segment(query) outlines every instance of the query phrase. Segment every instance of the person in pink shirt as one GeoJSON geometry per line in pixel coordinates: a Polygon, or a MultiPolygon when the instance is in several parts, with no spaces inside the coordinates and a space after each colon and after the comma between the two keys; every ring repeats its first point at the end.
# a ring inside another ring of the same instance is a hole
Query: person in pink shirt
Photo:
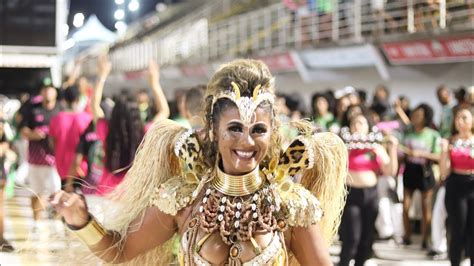
{"type": "Polygon", "coordinates": [[[52,118],[50,124],[50,140],[54,148],[54,152],[56,159],[56,167],[61,179],[62,187],[71,186],[71,182],[67,182],[69,174],[69,170],[74,160],[76,146],[79,142],[80,137],[92,120],[92,115],[86,112],[80,110],[79,106],[80,96],[80,91],[76,86],[72,86],[63,91],[67,106],[65,111],[62,111],[52,118]]]}

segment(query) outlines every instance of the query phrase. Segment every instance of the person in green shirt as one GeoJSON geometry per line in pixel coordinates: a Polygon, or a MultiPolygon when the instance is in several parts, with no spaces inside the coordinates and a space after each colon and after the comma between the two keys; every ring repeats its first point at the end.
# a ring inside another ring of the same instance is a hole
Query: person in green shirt
{"type": "Polygon", "coordinates": [[[319,127],[320,127],[322,131],[328,131],[331,125],[336,122],[335,118],[333,114],[330,110],[329,101],[326,95],[319,93],[315,93],[312,97],[313,122],[319,127]]]}
{"type": "Polygon", "coordinates": [[[433,118],[433,110],[429,105],[422,103],[414,109],[409,119],[399,106],[396,106],[396,110],[399,114],[403,121],[406,121],[407,128],[402,139],[403,148],[402,150],[405,154],[405,169],[403,175],[404,194],[403,203],[403,220],[405,229],[404,244],[411,245],[411,227],[409,219],[409,211],[411,204],[414,191],[419,190],[422,195],[422,224],[421,228],[422,234],[422,248],[426,249],[431,221],[431,206],[432,194],[435,183],[434,174],[432,170],[432,164],[439,161],[441,149],[440,148],[440,134],[436,131],[430,128],[433,118]]]}

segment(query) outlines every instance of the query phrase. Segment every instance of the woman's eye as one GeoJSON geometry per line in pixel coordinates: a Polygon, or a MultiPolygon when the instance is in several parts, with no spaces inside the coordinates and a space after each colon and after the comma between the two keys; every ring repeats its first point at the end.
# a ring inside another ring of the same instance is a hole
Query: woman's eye
{"type": "Polygon", "coordinates": [[[253,127],[252,133],[257,134],[262,134],[267,132],[267,129],[264,127],[255,127],[254,129],[253,127]]]}
{"type": "Polygon", "coordinates": [[[242,127],[240,126],[230,126],[228,129],[229,131],[234,132],[242,132],[242,127]]]}

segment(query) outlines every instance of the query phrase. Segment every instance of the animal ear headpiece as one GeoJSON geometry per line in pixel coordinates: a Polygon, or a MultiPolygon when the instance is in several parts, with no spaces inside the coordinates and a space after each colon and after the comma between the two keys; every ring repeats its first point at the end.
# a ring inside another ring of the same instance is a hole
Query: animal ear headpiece
{"type": "Polygon", "coordinates": [[[255,112],[257,108],[261,103],[266,102],[270,103],[273,107],[274,101],[274,96],[271,92],[262,90],[263,86],[267,86],[267,84],[271,84],[273,82],[273,78],[269,83],[263,85],[259,84],[254,88],[252,97],[245,96],[241,96],[241,91],[239,86],[236,82],[232,81],[231,85],[229,90],[224,90],[213,96],[212,100],[211,113],[211,117],[213,113],[214,104],[220,99],[225,98],[231,100],[237,107],[239,109],[240,117],[243,123],[250,124],[254,118],[255,112]]]}

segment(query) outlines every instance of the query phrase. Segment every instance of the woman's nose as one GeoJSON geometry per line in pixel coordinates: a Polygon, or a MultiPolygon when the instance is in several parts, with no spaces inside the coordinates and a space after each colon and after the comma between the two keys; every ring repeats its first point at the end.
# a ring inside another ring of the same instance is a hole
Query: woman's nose
{"type": "Polygon", "coordinates": [[[251,135],[249,131],[245,131],[242,137],[242,143],[247,147],[256,145],[255,144],[255,142],[251,135]]]}

